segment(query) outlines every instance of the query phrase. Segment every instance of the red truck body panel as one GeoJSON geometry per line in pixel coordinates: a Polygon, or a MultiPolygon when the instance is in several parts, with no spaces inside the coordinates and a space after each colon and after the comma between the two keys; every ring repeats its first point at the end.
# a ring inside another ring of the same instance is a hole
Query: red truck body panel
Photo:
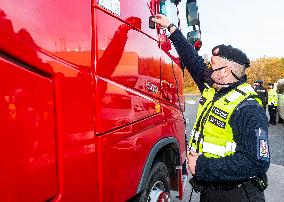
{"type": "Polygon", "coordinates": [[[159,141],[169,138],[175,139],[179,150],[179,164],[185,161],[185,149],[184,122],[181,110],[184,106],[182,71],[160,47],[159,38],[161,30],[149,28],[149,18],[151,12],[145,0],[134,1],[120,0],[120,15],[111,12],[94,1],[88,0],[66,0],[50,1],[24,0],[4,1],[0,0],[0,7],[0,89],[0,131],[1,157],[0,170],[0,201],[126,201],[137,194],[151,152],[159,141]],[[173,70],[177,78],[177,82],[174,77],[173,70]]]}

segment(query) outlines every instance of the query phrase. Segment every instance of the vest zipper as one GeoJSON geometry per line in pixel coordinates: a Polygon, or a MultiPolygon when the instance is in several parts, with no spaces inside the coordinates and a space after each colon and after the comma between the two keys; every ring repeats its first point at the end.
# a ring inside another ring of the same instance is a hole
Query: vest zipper
{"type": "MultiPolygon", "coordinates": [[[[208,107],[212,102],[211,100],[206,106],[202,112],[201,113],[198,120],[197,121],[195,130],[192,142],[193,144],[195,141],[195,135],[197,131],[198,133],[201,124],[204,113],[207,111],[208,107]]],[[[201,133],[200,133],[198,137],[197,144],[197,152],[199,152],[199,144],[201,133]]],[[[212,107],[211,105],[210,109],[210,111],[212,107]]]]}

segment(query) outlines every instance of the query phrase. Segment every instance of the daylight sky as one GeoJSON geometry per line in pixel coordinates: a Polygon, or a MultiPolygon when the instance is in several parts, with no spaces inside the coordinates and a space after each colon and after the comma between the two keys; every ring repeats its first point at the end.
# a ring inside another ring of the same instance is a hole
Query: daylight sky
{"type": "Polygon", "coordinates": [[[221,44],[231,45],[245,52],[251,60],[265,56],[272,57],[284,57],[284,0],[197,0],[200,16],[203,46],[200,51],[201,56],[202,55],[206,54],[211,57],[211,49],[215,46],[221,44]]]}

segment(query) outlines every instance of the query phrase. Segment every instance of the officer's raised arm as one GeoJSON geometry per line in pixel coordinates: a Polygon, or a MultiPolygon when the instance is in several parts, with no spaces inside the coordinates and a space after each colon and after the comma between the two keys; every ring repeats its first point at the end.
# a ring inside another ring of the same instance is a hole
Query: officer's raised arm
{"type": "Polygon", "coordinates": [[[185,69],[186,67],[197,85],[200,91],[202,92],[205,86],[204,83],[204,70],[206,66],[202,57],[198,55],[197,51],[194,48],[183,35],[180,31],[165,15],[159,14],[152,19],[155,23],[156,23],[160,25],[160,26],[168,29],[171,35],[169,37],[175,47],[180,58],[182,64],[185,69]]]}

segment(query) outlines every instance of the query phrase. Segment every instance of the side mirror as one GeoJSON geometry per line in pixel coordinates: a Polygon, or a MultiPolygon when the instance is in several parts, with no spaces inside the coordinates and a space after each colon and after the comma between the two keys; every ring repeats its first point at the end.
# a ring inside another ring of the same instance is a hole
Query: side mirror
{"type": "Polygon", "coordinates": [[[188,26],[192,26],[199,25],[199,18],[198,9],[197,5],[196,0],[187,0],[186,6],[186,10],[187,22],[188,26]]]}
{"type": "Polygon", "coordinates": [[[201,32],[198,30],[194,30],[190,32],[188,32],[187,36],[187,40],[192,44],[197,51],[200,50],[200,49],[202,45],[201,36],[201,32]]]}
{"type": "Polygon", "coordinates": [[[180,0],[172,0],[170,1],[176,5],[177,5],[182,1],[180,0]]]}

